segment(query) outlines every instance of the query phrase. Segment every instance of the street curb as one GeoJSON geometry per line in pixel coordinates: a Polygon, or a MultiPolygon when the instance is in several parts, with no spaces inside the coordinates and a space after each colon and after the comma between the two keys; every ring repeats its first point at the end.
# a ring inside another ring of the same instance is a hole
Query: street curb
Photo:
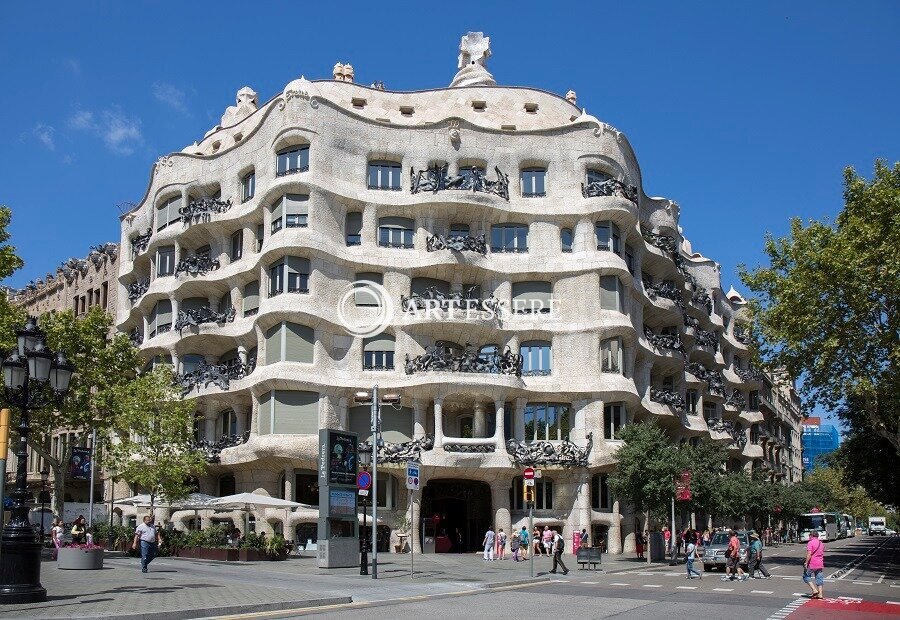
{"type": "Polygon", "coordinates": [[[99,619],[112,618],[130,620],[191,620],[189,619],[244,614],[258,612],[291,611],[326,606],[352,603],[352,596],[333,597],[271,603],[236,605],[214,608],[189,609],[150,613],[98,615],[79,616],[83,618],[99,619]]]}
{"type": "Polygon", "coordinates": [[[550,576],[546,575],[539,575],[533,578],[530,578],[497,582],[491,582],[483,584],[482,588],[487,590],[508,587],[523,585],[540,582],[545,582],[550,580],[550,576]]]}

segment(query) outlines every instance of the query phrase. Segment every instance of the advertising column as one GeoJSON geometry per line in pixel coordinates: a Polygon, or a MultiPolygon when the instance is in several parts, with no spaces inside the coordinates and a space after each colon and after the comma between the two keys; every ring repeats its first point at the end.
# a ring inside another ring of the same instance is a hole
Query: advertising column
{"type": "Polygon", "coordinates": [[[358,438],[355,433],[322,429],[319,432],[319,509],[318,532],[318,567],[323,568],[343,568],[359,566],[358,513],[357,508],[358,438]]]}

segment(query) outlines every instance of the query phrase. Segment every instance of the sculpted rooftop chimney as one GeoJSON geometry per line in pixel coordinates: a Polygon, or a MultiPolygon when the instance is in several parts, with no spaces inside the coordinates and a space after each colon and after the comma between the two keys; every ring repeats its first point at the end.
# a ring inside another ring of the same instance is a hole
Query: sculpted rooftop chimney
{"type": "Polygon", "coordinates": [[[480,85],[496,85],[494,78],[486,69],[486,60],[491,54],[489,37],[485,37],[482,32],[470,32],[461,39],[458,61],[458,71],[449,87],[480,85]]]}

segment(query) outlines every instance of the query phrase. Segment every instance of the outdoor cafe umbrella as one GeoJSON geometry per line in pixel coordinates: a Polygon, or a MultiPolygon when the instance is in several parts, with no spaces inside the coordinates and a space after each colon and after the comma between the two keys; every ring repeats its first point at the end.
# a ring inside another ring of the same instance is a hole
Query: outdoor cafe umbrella
{"type": "Polygon", "coordinates": [[[302,506],[302,504],[295,502],[269,496],[251,493],[240,493],[233,495],[220,497],[210,501],[206,507],[210,508],[219,509],[243,510],[245,513],[245,524],[244,535],[246,535],[248,529],[249,511],[262,508],[283,508],[287,510],[302,506]]]}
{"type": "MultiPolygon", "coordinates": [[[[199,517],[199,510],[210,508],[210,501],[217,499],[217,497],[201,493],[192,493],[184,498],[175,501],[169,502],[163,498],[155,498],[154,507],[163,507],[179,509],[194,510],[195,514],[195,518],[199,517]]],[[[113,504],[129,505],[137,507],[148,507],[151,503],[151,498],[149,494],[140,494],[130,497],[117,500],[113,504]]]]}

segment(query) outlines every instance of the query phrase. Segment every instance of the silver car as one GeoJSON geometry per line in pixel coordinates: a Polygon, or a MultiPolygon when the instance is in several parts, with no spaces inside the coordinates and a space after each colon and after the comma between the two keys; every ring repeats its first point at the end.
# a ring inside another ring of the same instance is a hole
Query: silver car
{"type": "MultiPolygon", "coordinates": [[[[709,571],[715,568],[720,568],[724,569],[726,565],[726,559],[725,554],[728,547],[730,538],[727,532],[716,532],[704,552],[702,559],[705,571],[709,571]]],[[[739,552],[740,564],[745,571],[748,567],[749,555],[749,533],[743,530],[736,533],[740,544],[739,552]]]]}

